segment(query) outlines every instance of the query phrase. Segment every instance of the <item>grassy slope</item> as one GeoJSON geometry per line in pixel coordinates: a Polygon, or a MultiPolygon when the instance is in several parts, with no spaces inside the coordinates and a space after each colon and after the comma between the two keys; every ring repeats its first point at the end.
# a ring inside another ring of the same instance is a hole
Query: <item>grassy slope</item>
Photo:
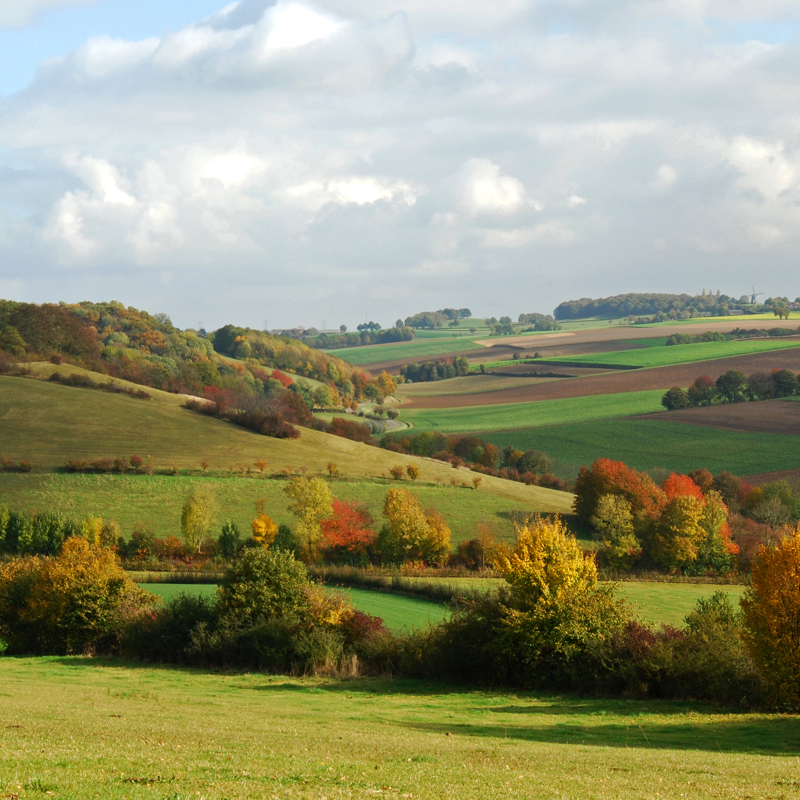
{"type": "Polygon", "coordinates": [[[501,447],[510,444],[521,449],[537,449],[548,453],[557,461],[557,474],[574,475],[581,465],[589,464],[601,456],[622,461],[637,469],[663,468],[684,473],[702,466],[714,472],[729,470],[740,475],[800,468],[800,438],[771,434],[756,434],[652,420],[606,420],[576,424],[489,433],[482,437],[501,447]]]}
{"type": "MultiPolygon", "coordinates": [[[[250,466],[259,458],[267,459],[271,472],[287,468],[325,474],[327,464],[333,460],[350,478],[385,476],[393,463],[421,465],[422,481],[471,485],[471,474],[465,470],[456,471],[444,464],[404,456],[304,428],[299,439],[288,441],[258,435],[224,422],[180,408],[182,400],[178,396],[154,392],[154,400],[147,401],[85,389],[78,389],[36,380],[3,376],[0,383],[0,453],[14,459],[29,459],[38,467],[56,469],[71,457],[95,458],[137,454],[154,457],[156,466],[196,469],[203,458],[209,460],[212,470],[238,465],[250,466]]],[[[511,502],[554,511],[562,510],[572,500],[565,494],[486,477],[480,490],[511,502]]]]}
{"type": "Polygon", "coordinates": [[[473,341],[477,338],[486,338],[479,335],[454,335],[448,337],[420,338],[407,342],[371,345],[339,349],[330,352],[348,362],[358,366],[379,362],[420,356],[443,357],[477,349],[473,341]]]}
{"type": "Polygon", "coordinates": [[[566,363],[573,362],[627,366],[634,366],[643,368],[695,362],[800,347],[800,341],[796,340],[771,339],[767,340],[759,339],[724,342],[710,342],[662,347],[652,347],[643,349],[575,356],[566,356],[551,360],[566,363]]]}
{"type": "Polygon", "coordinates": [[[438,430],[449,433],[497,431],[507,429],[571,423],[628,416],[662,410],[661,402],[662,390],[648,391],[510,404],[501,404],[450,409],[409,409],[403,411],[402,418],[412,423],[418,430],[438,430]]]}
{"type": "MultiPolygon", "coordinates": [[[[199,482],[211,484],[220,504],[219,520],[233,519],[245,535],[249,535],[256,499],[264,498],[266,511],[279,523],[295,521],[287,508],[289,500],[283,492],[285,480],[210,475],[206,476],[147,476],[35,474],[27,475],[0,473],[0,501],[16,509],[39,510],[57,508],[80,519],[90,514],[118,521],[125,535],[129,535],[136,524],[141,524],[162,538],[171,535],[180,536],[181,506],[191,486],[199,482]]],[[[486,492],[482,482],[479,490],[432,484],[404,482],[400,484],[381,479],[335,480],[330,484],[334,496],[366,505],[379,525],[386,491],[392,486],[401,485],[417,496],[424,507],[435,507],[450,523],[454,544],[473,537],[475,522],[482,519],[494,525],[500,538],[513,539],[513,529],[508,512],[512,510],[533,510],[535,504],[525,500],[524,484],[512,484],[510,497],[486,492]]],[[[569,513],[572,496],[565,493],[555,493],[560,512],[569,513]]],[[[423,461],[423,475],[429,463],[423,461]]]]}
{"type": "Polygon", "coordinates": [[[303,679],[264,675],[212,674],[85,658],[0,659],[0,690],[4,696],[0,734],[0,794],[25,798],[52,795],[73,800],[163,798],[371,798],[378,796],[427,798],[569,797],[574,798],[760,798],[790,796],[797,781],[797,756],[800,749],[800,719],[791,716],[722,713],[707,705],[460,690],[417,681],[303,679]]]}

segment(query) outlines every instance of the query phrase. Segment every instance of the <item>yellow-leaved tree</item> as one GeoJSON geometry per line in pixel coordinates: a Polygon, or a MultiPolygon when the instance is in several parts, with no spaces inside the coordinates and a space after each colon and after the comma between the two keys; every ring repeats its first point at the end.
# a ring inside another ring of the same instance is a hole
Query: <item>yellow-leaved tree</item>
{"type": "Polygon", "coordinates": [[[387,493],[384,504],[383,512],[386,522],[379,535],[378,545],[383,559],[388,562],[398,562],[423,559],[424,546],[431,540],[432,534],[428,519],[417,498],[408,490],[393,487],[387,493]]]}
{"type": "Polygon", "coordinates": [[[274,521],[264,510],[264,499],[259,499],[256,503],[257,517],[251,521],[251,525],[253,533],[253,537],[263,548],[269,548],[272,544],[278,532],[278,526],[274,521]]]}
{"type": "Polygon", "coordinates": [[[796,711],[800,710],[800,525],[786,529],[786,537],[775,548],[763,548],[752,566],[751,583],[741,600],[744,618],[746,646],[758,669],[769,700],[777,707],[796,711]]]}
{"type": "Polygon", "coordinates": [[[496,566],[510,586],[510,599],[503,611],[505,629],[501,638],[505,647],[515,658],[523,660],[529,669],[556,670],[570,664],[591,645],[607,638],[624,625],[627,618],[624,603],[615,599],[613,586],[599,584],[593,557],[584,555],[574,537],[559,518],[535,517],[517,528],[517,543],[510,553],[500,555],[496,566]]]}
{"type": "Polygon", "coordinates": [[[332,514],[332,496],[328,484],[319,478],[296,477],[283,490],[293,500],[289,505],[289,510],[296,516],[295,531],[298,540],[302,543],[304,551],[303,555],[313,563],[316,558],[317,545],[322,536],[321,521],[332,514]]]}

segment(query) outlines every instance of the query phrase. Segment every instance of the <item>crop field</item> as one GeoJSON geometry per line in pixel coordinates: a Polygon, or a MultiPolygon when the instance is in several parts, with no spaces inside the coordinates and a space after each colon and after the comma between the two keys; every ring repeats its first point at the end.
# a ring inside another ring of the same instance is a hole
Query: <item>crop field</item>
{"type": "Polygon", "coordinates": [[[574,362],[610,365],[631,366],[643,368],[665,366],[740,356],[800,347],[800,339],[756,339],[725,342],[708,342],[662,347],[649,347],[644,349],[560,357],[553,360],[565,363],[574,362]]]}
{"type": "Polygon", "coordinates": [[[530,385],[556,380],[555,378],[501,376],[491,375],[470,374],[470,375],[438,381],[401,384],[398,388],[398,397],[405,398],[444,396],[449,396],[489,392],[530,385]]]}
{"type": "MultiPolygon", "coordinates": [[[[127,537],[138,523],[161,538],[174,534],[180,539],[180,519],[182,504],[191,487],[198,483],[206,483],[214,489],[220,506],[218,528],[226,518],[236,521],[245,536],[249,536],[257,499],[265,499],[265,510],[279,523],[292,523],[294,519],[288,510],[289,499],[283,492],[285,480],[210,475],[202,476],[85,475],[0,473],[0,501],[14,509],[38,511],[56,509],[80,519],[90,514],[117,521],[127,537]]],[[[482,520],[496,526],[499,537],[507,539],[514,535],[509,512],[539,510],[567,513],[571,510],[572,494],[548,491],[547,509],[536,501],[535,487],[504,481],[517,493],[504,496],[484,491],[485,475],[479,489],[443,484],[402,482],[375,479],[331,481],[330,488],[334,497],[366,505],[379,527],[384,499],[389,488],[399,485],[411,490],[425,507],[435,508],[445,517],[452,529],[454,543],[474,537],[475,522],[482,520]]],[[[423,479],[429,461],[422,461],[423,479]]],[[[448,472],[457,473],[448,466],[448,472]]]]}
{"type": "Polygon", "coordinates": [[[510,444],[520,449],[537,449],[549,454],[555,459],[556,473],[564,477],[574,477],[580,467],[602,457],[623,461],[630,466],[642,470],[658,469],[685,473],[697,468],[706,468],[714,472],[728,470],[743,476],[752,474],[800,468],[800,436],[752,433],[653,420],[605,420],[576,424],[487,433],[481,437],[500,447],[510,444]]]}
{"type": "Polygon", "coordinates": [[[661,410],[662,391],[645,391],[583,397],[576,397],[559,400],[524,403],[432,409],[410,408],[402,412],[402,419],[412,423],[417,430],[437,430],[448,433],[484,432],[518,428],[532,428],[543,426],[631,416],[661,410]]]}
{"type": "Polygon", "coordinates": [[[781,400],[727,404],[696,408],[683,409],[651,415],[650,420],[704,426],[751,433],[770,433],[793,436],[800,435],[800,397],[781,400]]]}
{"type": "MultiPolygon", "coordinates": [[[[705,374],[714,379],[729,369],[737,369],[748,375],[754,372],[769,372],[775,369],[785,368],[800,373],[800,346],[787,349],[748,354],[711,360],[644,369],[632,369],[621,371],[605,370],[601,372],[573,378],[549,381],[539,384],[520,385],[497,391],[449,396],[432,396],[408,398],[406,405],[415,409],[455,408],[493,404],[518,404],[535,401],[660,390],[664,391],[673,386],[687,387],[699,376],[705,374]]],[[[570,365],[563,361],[564,366],[520,365],[531,369],[561,371],[570,365]]],[[[650,352],[645,349],[633,352],[650,352]]]]}
{"type": "Polygon", "coordinates": [[[249,674],[212,674],[98,659],[49,657],[0,659],[0,682],[4,699],[0,711],[0,792],[6,797],[61,797],[73,800],[138,800],[142,798],[372,798],[376,796],[432,798],[566,797],[585,798],[774,798],[791,796],[797,781],[797,759],[800,752],[800,719],[793,716],[736,713],[699,703],[617,700],[460,689],[412,680],[295,678],[249,674]]]}

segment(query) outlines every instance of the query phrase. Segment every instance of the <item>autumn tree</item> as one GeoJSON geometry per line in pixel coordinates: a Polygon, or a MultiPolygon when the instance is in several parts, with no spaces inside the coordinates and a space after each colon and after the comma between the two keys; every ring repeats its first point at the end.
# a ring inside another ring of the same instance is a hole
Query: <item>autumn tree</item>
{"type": "Polygon", "coordinates": [[[800,525],[786,531],[787,537],[774,548],[763,548],[753,564],[751,582],[741,601],[744,617],[746,646],[757,666],[769,699],[776,707],[796,711],[800,710],[800,609],[800,525]]]}
{"type": "Polygon", "coordinates": [[[675,410],[690,407],[690,400],[687,391],[680,387],[671,387],[662,398],[661,403],[667,410],[675,410]]]}
{"type": "Polygon", "coordinates": [[[327,483],[318,477],[309,479],[303,476],[295,478],[284,488],[284,492],[293,500],[289,505],[289,510],[296,516],[295,531],[298,539],[305,549],[308,558],[313,564],[316,554],[316,546],[322,536],[321,521],[325,518],[330,516],[332,511],[332,496],[327,483]]]}
{"type": "Polygon", "coordinates": [[[599,584],[595,564],[591,556],[585,556],[574,538],[560,519],[535,518],[517,529],[517,542],[512,551],[497,560],[497,568],[510,586],[511,596],[504,613],[503,645],[514,658],[522,660],[530,670],[556,670],[566,667],[581,656],[592,643],[607,639],[623,626],[625,619],[624,604],[615,600],[612,586],[599,584]]]}
{"type": "Polygon", "coordinates": [[[420,470],[419,466],[413,464],[409,464],[406,468],[406,473],[411,480],[416,481],[420,474],[420,470]]]}
{"type": "Polygon", "coordinates": [[[431,536],[431,532],[427,517],[416,497],[409,491],[397,488],[388,490],[385,500],[383,512],[386,522],[380,533],[379,546],[382,557],[389,562],[397,562],[422,558],[423,549],[431,536]]]}
{"type": "Polygon", "coordinates": [[[278,531],[278,526],[269,515],[264,512],[264,499],[259,499],[256,503],[256,508],[257,516],[252,520],[251,525],[254,539],[262,548],[269,548],[275,539],[278,531]]]}
{"type": "Polygon", "coordinates": [[[218,504],[213,490],[208,484],[197,484],[191,488],[183,505],[181,516],[181,526],[183,535],[190,551],[197,553],[201,551],[204,540],[211,530],[218,512],[218,504]]]}
{"type": "Polygon", "coordinates": [[[346,554],[353,562],[366,556],[367,548],[375,541],[376,535],[373,529],[373,521],[366,508],[355,503],[342,501],[334,498],[332,502],[332,512],[329,518],[321,520],[322,540],[323,548],[335,555],[337,553],[346,554]]]}
{"type": "Polygon", "coordinates": [[[442,566],[451,552],[451,530],[443,516],[433,509],[427,509],[426,514],[426,521],[428,528],[427,534],[421,542],[420,555],[423,561],[442,566]]]}

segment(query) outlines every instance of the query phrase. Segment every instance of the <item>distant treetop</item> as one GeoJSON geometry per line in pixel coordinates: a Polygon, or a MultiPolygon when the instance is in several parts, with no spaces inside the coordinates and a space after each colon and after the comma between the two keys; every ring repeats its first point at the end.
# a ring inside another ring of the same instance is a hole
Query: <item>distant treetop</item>
{"type": "Polygon", "coordinates": [[[597,299],[585,298],[563,302],[555,310],[554,315],[557,320],[577,319],[590,317],[661,316],[674,319],[716,315],[725,316],[730,313],[730,307],[738,302],[726,295],[705,292],[700,295],[676,294],[632,293],[597,299]]]}

